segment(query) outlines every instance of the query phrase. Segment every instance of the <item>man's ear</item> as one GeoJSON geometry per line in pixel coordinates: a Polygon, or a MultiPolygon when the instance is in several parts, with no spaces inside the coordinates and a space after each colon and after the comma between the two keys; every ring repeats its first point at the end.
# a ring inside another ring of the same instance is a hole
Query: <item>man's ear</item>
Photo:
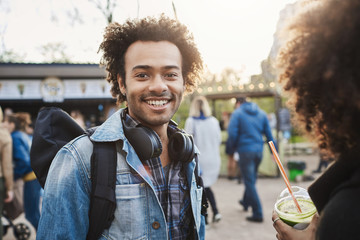
{"type": "Polygon", "coordinates": [[[117,79],[119,86],[119,87],[121,94],[125,96],[126,94],[126,88],[123,80],[121,76],[119,75],[121,74],[117,74],[117,79]]]}

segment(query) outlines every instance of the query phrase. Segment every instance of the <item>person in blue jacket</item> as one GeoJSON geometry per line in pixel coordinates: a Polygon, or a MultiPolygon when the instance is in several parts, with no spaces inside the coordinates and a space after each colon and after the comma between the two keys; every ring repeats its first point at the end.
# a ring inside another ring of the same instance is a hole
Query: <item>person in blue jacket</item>
{"type": "Polygon", "coordinates": [[[24,205],[25,217],[33,226],[36,231],[40,217],[40,205],[41,187],[30,165],[30,151],[31,141],[26,131],[27,127],[31,124],[31,117],[29,113],[25,112],[19,112],[8,116],[7,117],[4,123],[8,129],[11,134],[12,139],[13,143],[13,153],[14,175],[14,180],[22,179],[24,182],[24,205]]]}
{"type": "MultiPolygon", "coordinates": [[[[176,20],[163,16],[159,18],[130,19],[123,23],[112,23],[106,28],[103,41],[100,46],[103,56],[102,62],[108,71],[107,80],[112,86],[111,91],[118,103],[126,102],[127,108],[119,110],[111,115],[91,136],[93,142],[115,142],[117,151],[116,200],[116,209],[110,227],[104,230],[99,239],[205,239],[205,217],[201,213],[203,188],[196,182],[198,149],[194,146],[194,154],[175,154],[174,149],[185,150],[185,146],[171,140],[178,136],[185,136],[174,124],[171,119],[179,107],[184,93],[193,91],[202,69],[202,59],[191,34],[185,26],[176,20]],[[153,149],[157,154],[146,157],[141,149],[149,147],[144,144],[137,146],[142,139],[150,135],[161,143],[163,150],[153,149]],[[134,129],[146,129],[148,133],[141,134],[135,139],[134,129]]],[[[91,184],[90,160],[93,150],[92,142],[86,135],[75,139],[63,147],[52,161],[46,181],[41,216],[37,235],[37,239],[85,239],[89,230],[89,215],[91,184]]]]}
{"type": "Polygon", "coordinates": [[[258,107],[256,103],[246,101],[246,98],[238,98],[236,102],[241,105],[232,113],[228,127],[228,137],[226,149],[227,154],[231,156],[238,151],[240,158],[238,162],[245,186],[245,191],[242,200],[239,201],[246,212],[250,206],[252,209],[252,216],[248,216],[246,219],[253,222],[263,222],[263,215],[261,203],[255,186],[257,178],[257,174],[259,165],[261,163],[264,143],[263,135],[265,135],[268,141],[274,141],[266,113],[258,107]]]}

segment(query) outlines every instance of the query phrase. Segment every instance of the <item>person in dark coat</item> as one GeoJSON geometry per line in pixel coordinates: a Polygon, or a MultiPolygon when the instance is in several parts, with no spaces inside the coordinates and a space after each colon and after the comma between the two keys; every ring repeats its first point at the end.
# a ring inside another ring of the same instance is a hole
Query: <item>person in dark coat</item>
{"type": "Polygon", "coordinates": [[[308,189],[310,195],[316,207],[320,217],[316,215],[308,227],[304,230],[297,230],[283,223],[274,212],[272,217],[277,234],[277,238],[282,240],[307,239],[327,240],[332,239],[343,240],[360,239],[360,124],[360,46],[359,42],[360,34],[360,1],[318,0],[306,5],[307,9],[298,16],[288,29],[292,38],[287,43],[280,56],[280,64],[284,67],[280,76],[280,80],[285,83],[285,90],[290,91],[298,121],[310,136],[317,140],[320,148],[329,151],[335,156],[335,160],[326,170],[308,189]]]}

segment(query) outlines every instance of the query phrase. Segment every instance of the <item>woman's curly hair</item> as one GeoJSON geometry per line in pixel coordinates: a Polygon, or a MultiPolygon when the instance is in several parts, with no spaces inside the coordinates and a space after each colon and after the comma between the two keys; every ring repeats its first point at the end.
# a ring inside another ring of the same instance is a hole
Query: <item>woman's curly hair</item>
{"type": "Polygon", "coordinates": [[[298,114],[298,118],[307,132],[317,140],[320,148],[325,148],[336,154],[346,153],[353,150],[360,149],[360,42],[360,0],[316,0],[317,6],[303,13],[288,27],[289,35],[293,37],[287,43],[279,55],[278,64],[282,69],[279,80],[284,84],[284,89],[291,92],[291,98],[289,102],[294,104],[295,110],[298,114]]]}
{"type": "Polygon", "coordinates": [[[180,51],[182,56],[182,73],[184,77],[186,92],[192,92],[196,86],[203,68],[203,64],[201,56],[194,42],[193,36],[184,25],[175,20],[168,18],[162,14],[158,19],[150,17],[142,19],[128,20],[123,24],[115,23],[111,23],[105,30],[104,38],[99,48],[103,53],[101,64],[105,65],[108,72],[107,80],[111,85],[111,92],[113,96],[117,98],[117,102],[120,103],[126,100],[125,96],[121,94],[117,80],[117,75],[120,75],[125,85],[125,54],[129,46],[136,41],[168,41],[176,45],[180,51]]]}

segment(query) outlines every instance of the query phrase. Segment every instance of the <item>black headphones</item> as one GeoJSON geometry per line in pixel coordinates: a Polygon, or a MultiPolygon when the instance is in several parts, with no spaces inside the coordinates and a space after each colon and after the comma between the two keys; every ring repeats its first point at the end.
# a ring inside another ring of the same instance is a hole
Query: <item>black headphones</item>
{"type": "MultiPolygon", "coordinates": [[[[159,157],[162,151],[162,146],[161,141],[159,137],[156,132],[149,128],[141,124],[127,116],[128,109],[126,107],[121,113],[121,119],[125,135],[128,140],[134,149],[141,161],[148,160],[155,157],[159,157]]],[[[191,162],[195,155],[193,139],[191,135],[187,134],[178,128],[176,123],[171,120],[168,127],[168,135],[170,136],[169,140],[168,149],[169,155],[172,161],[182,161],[183,163],[187,163],[191,162]]]]}

